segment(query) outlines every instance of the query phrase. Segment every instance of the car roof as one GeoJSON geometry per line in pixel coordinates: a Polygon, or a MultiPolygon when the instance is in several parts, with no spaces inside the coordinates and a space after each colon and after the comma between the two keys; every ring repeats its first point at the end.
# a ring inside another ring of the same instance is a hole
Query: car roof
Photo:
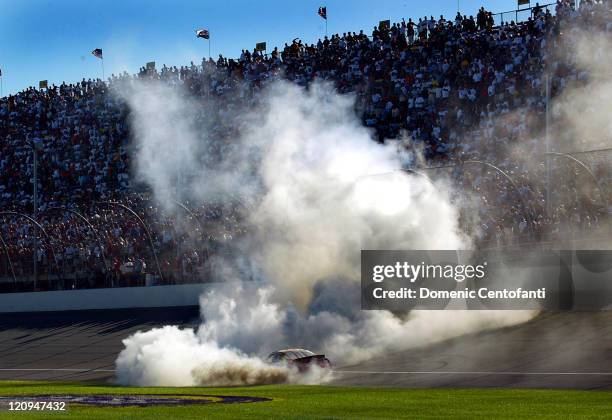
{"type": "Polygon", "coordinates": [[[304,349],[296,348],[288,348],[290,349],[286,349],[278,350],[277,353],[298,352],[302,352],[316,354],[312,352],[312,351],[304,349]]]}

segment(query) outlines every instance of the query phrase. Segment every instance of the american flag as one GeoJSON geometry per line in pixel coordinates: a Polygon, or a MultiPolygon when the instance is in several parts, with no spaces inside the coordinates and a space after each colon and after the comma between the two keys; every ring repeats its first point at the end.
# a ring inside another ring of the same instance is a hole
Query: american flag
{"type": "Polygon", "coordinates": [[[326,7],[324,6],[320,6],[318,10],[318,15],[322,17],[322,18],[327,20],[327,14],[326,7]]]}
{"type": "Polygon", "coordinates": [[[196,36],[199,38],[209,39],[210,35],[208,30],[206,29],[201,29],[196,31],[196,36]]]}
{"type": "Polygon", "coordinates": [[[103,54],[102,49],[98,48],[97,48],[92,51],[92,55],[100,59],[103,59],[103,54]]]}

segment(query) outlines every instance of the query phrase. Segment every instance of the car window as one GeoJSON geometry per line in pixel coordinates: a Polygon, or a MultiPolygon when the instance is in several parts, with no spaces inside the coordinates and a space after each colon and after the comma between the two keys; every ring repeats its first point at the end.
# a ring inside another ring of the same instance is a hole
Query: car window
{"type": "Polygon", "coordinates": [[[283,356],[281,353],[276,352],[274,353],[273,353],[268,356],[268,360],[271,362],[278,362],[282,360],[283,356]]]}

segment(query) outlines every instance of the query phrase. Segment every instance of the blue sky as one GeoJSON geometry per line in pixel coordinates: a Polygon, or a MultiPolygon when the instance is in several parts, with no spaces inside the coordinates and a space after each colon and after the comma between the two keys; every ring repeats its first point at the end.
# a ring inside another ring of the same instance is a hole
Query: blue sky
{"type": "MultiPolygon", "coordinates": [[[[194,29],[205,28],[210,29],[212,55],[238,56],[242,48],[252,49],[256,42],[266,41],[269,50],[276,45],[280,46],[296,37],[308,42],[314,42],[325,33],[325,21],[315,14],[320,4],[328,7],[328,28],[330,33],[363,29],[370,33],[372,27],[380,20],[389,19],[396,21],[410,17],[416,18],[426,14],[455,16],[458,0],[413,1],[409,0],[262,0],[258,1],[238,0],[213,1],[198,0],[0,0],[0,67],[3,71],[3,95],[17,92],[29,86],[38,86],[38,81],[48,79],[49,83],[74,82],[86,78],[101,77],[100,61],[90,54],[94,48],[103,48],[105,72],[107,76],[124,70],[133,73],[148,61],[155,61],[158,65],[186,65],[192,60],[197,63],[208,54],[208,41],[195,38],[194,29]]],[[[516,0],[459,0],[460,8],[463,14],[474,14],[481,5],[495,12],[515,10],[516,0]]]]}

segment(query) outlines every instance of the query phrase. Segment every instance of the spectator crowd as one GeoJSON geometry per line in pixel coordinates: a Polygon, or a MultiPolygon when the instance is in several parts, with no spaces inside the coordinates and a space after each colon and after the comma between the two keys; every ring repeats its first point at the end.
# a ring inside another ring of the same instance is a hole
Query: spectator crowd
{"type": "MultiPolygon", "coordinates": [[[[369,37],[364,31],[331,35],[312,45],[297,39],[269,52],[243,50],[239,58],[208,59],[182,67],[142,68],[137,75],[113,75],[108,81],[88,80],[41,89],[32,88],[0,99],[0,210],[14,212],[1,215],[0,228],[4,244],[0,254],[0,278],[31,278],[36,268],[40,288],[93,287],[200,281],[212,256],[225,251],[227,242],[243,232],[236,197],[224,203],[185,203],[183,215],[167,214],[153,204],[146,189],[132,178],[128,106],[109,91],[126,79],[156,79],[185,88],[195,97],[216,99],[210,136],[218,140],[208,154],[211,160],[222,153],[237,129],[226,116],[245,106],[256,106],[260,91],[279,77],[305,87],[317,79],[332,82],[338,91],[355,95],[355,111],[365,126],[372,128],[375,142],[396,141],[403,147],[423,152],[430,172],[447,171],[451,178],[477,199],[465,205],[462,217],[465,229],[485,245],[506,245],[522,241],[553,240],[567,234],[602,231],[611,197],[604,186],[611,177],[610,157],[587,159],[589,173],[582,166],[551,159],[548,172],[544,158],[533,157],[544,152],[543,129],[546,116],[546,85],[545,74],[549,74],[551,96],[559,95],[567,85],[584,82],[585,77],[576,66],[552,53],[567,48],[568,34],[575,27],[612,33],[610,0],[583,0],[577,9],[573,1],[559,0],[555,6],[535,6],[526,21],[496,24],[493,14],[481,7],[475,17],[458,14],[452,19],[425,17],[374,27],[369,37]],[[33,153],[37,153],[38,207],[33,209],[33,153]],[[21,216],[35,214],[40,227],[21,216]],[[554,187],[547,197],[546,179],[553,180],[554,187]]],[[[0,291],[12,288],[7,281],[0,283],[0,291]]]]}

